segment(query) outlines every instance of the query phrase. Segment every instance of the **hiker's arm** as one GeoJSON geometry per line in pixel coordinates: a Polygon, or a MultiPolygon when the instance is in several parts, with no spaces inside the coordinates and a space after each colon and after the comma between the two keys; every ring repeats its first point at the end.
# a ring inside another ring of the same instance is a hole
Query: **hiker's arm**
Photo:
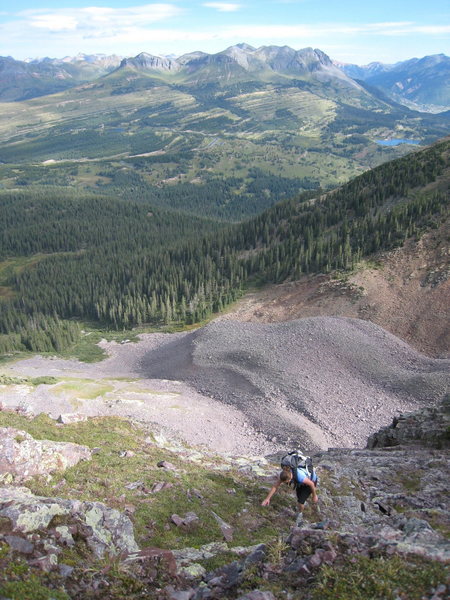
{"type": "Polygon", "coordinates": [[[310,487],[312,494],[312,496],[313,502],[317,503],[318,501],[318,497],[316,491],[316,486],[314,482],[310,479],[307,476],[303,481],[302,483],[310,487]]]}
{"type": "Polygon", "coordinates": [[[270,504],[270,501],[271,499],[278,489],[278,487],[282,484],[279,481],[273,485],[266,498],[262,501],[261,505],[264,506],[266,506],[270,504]]]}

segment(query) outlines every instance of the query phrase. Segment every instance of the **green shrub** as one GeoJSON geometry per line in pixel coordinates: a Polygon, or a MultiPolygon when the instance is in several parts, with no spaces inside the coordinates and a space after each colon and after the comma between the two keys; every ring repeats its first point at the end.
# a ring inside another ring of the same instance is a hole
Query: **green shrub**
{"type": "Polygon", "coordinates": [[[58,379],[54,377],[50,376],[41,376],[39,377],[31,378],[30,381],[32,385],[37,386],[42,384],[51,385],[58,383],[58,379]]]}
{"type": "Polygon", "coordinates": [[[323,566],[316,581],[312,595],[312,600],[395,600],[399,598],[406,600],[421,600],[424,596],[428,597],[432,589],[445,582],[447,569],[441,563],[420,558],[404,558],[395,556],[391,558],[348,557],[344,565],[323,566]]]}
{"type": "Polygon", "coordinates": [[[43,586],[39,580],[35,575],[31,575],[26,581],[18,581],[8,582],[4,584],[0,584],[0,595],[11,600],[69,600],[69,596],[63,591],[53,590],[43,586]]]}

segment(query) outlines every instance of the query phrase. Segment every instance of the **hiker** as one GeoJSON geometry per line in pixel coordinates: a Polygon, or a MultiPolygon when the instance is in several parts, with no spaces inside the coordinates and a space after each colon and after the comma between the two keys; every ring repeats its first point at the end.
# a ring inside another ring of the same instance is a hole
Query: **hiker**
{"type": "MultiPolygon", "coordinates": [[[[277,482],[273,485],[266,498],[262,501],[261,506],[269,506],[271,499],[278,489],[284,483],[294,485],[296,491],[299,513],[296,521],[297,525],[301,522],[305,503],[311,494],[314,503],[318,503],[318,497],[316,492],[316,488],[318,481],[317,475],[312,465],[308,466],[305,461],[298,460],[298,455],[295,454],[299,466],[293,466],[282,464],[282,469],[277,482]]],[[[290,453],[290,457],[295,453],[290,453]]]]}

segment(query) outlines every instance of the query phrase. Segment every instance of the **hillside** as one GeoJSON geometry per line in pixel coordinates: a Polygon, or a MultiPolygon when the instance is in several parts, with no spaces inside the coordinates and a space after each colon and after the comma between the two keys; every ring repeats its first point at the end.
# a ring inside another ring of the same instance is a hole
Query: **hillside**
{"type": "Polygon", "coordinates": [[[212,455],[179,444],[120,420],[98,419],[61,426],[42,416],[32,420],[4,411],[0,412],[0,444],[7,452],[0,464],[0,593],[7,598],[26,600],[79,600],[87,598],[176,600],[185,599],[276,600],[290,596],[302,600],[343,600],[349,598],[380,600],[442,600],[448,596],[448,477],[448,441],[449,399],[438,408],[398,417],[391,426],[373,436],[365,450],[334,449],[313,456],[320,478],[318,510],[307,505],[303,525],[295,528],[292,491],[280,490],[268,508],[260,505],[277,471],[277,459],[212,455]],[[43,460],[29,462],[30,455],[43,460]]]}
{"type": "Polygon", "coordinates": [[[147,324],[196,323],[221,310],[241,295],[250,282],[273,282],[296,281],[306,273],[331,273],[337,270],[347,271],[378,252],[400,247],[410,238],[417,238],[431,228],[438,227],[447,219],[449,171],[449,143],[448,138],[424,150],[373,169],[334,191],[317,197],[311,192],[281,203],[254,218],[233,226],[225,226],[211,220],[154,208],[150,201],[132,202],[97,196],[61,193],[60,188],[6,191],[0,192],[0,211],[3,229],[0,244],[3,313],[0,317],[0,345],[3,351],[62,349],[81,334],[72,318],[93,321],[117,329],[147,324]]]}
{"type": "Polygon", "coordinates": [[[401,248],[376,254],[369,262],[363,261],[346,274],[332,275],[321,274],[304,276],[294,282],[271,285],[249,292],[221,318],[250,322],[272,323],[307,317],[326,316],[350,317],[371,321],[396,335],[421,352],[434,357],[449,357],[450,345],[450,334],[448,313],[450,296],[448,242],[450,233],[448,220],[438,228],[426,233],[418,240],[410,239],[401,248]]]}

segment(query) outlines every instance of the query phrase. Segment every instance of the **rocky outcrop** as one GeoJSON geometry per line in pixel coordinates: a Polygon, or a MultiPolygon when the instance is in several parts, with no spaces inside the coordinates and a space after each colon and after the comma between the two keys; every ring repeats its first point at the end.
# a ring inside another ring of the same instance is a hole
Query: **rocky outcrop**
{"type": "MultiPolygon", "coordinates": [[[[302,524],[292,528],[288,537],[284,539],[278,557],[278,562],[274,562],[274,552],[266,545],[245,549],[236,560],[211,572],[200,572],[198,561],[209,556],[207,552],[226,552],[227,545],[175,553],[182,575],[191,574],[190,566],[195,566],[197,575],[166,597],[175,599],[183,597],[200,600],[223,598],[249,599],[270,598],[271,591],[256,590],[244,596],[238,592],[251,572],[261,582],[277,582],[283,573],[282,585],[286,586],[286,574],[294,589],[307,589],[322,567],[332,565],[343,569],[348,559],[399,556],[406,558],[420,557],[446,565],[450,563],[448,475],[450,459],[448,448],[449,401],[446,397],[439,407],[427,409],[418,414],[398,416],[394,430],[400,432],[393,446],[391,436],[386,436],[393,428],[387,428],[372,437],[371,447],[359,450],[333,449],[315,454],[314,459],[320,478],[319,492],[320,496],[319,508],[308,507],[302,524]]],[[[428,598],[440,600],[448,596],[449,585],[440,584],[428,598]]]]}
{"type": "MultiPolygon", "coordinates": [[[[449,528],[448,516],[450,507],[448,489],[449,455],[436,449],[389,447],[380,450],[360,450],[332,449],[314,456],[321,480],[319,488],[320,500],[318,513],[310,507],[300,527],[293,527],[283,546],[279,563],[275,564],[269,547],[265,545],[244,549],[242,555],[232,562],[212,572],[200,571],[201,565],[196,562],[209,556],[204,550],[176,551],[175,556],[180,566],[180,574],[187,576],[189,582],[178,588],[177,593],[185,592],[193,600],[229,598],[243,599],[253,597],[239,594],[239,590],[250,574],[259,576],[259,581],[276,582],[282,573],[295,589],[307,589],[323,565],[345,565],[348,558],[401,555],[406,558],[418,556],[445,564],[450,562],[450,544],[445,533],[449,528]]],[[[449,591],[447,586],[441,585],[432,600],[443,599],[449,591]]],[[[207,548],[211,553],[225,552],[227,544],[220,548],[207,548]]],[[[257,599],[272,592],[258,590],[257,599]]],[[[169,598],[179,598],[169,594],[169,598]]]]}
{"type": "Polygon", "coordinates": [[[28,488],[7,486],[0,489],[0,539],[17,552],[28,555],[37,564],[45,564],[49,569],[58,565],[58,556],[65,548],[83,544],[96,558],[102,558],[107,554],[111,556],[125,555],[139,550],[134,538],[132,522],[117,510],[109,508],[102,503],[35,496],[28,488]]]}
{"type": "Polygon", "coordinates": [[[371,544],[381,550],[403,554],[416,554],[438,560],[450,561],[450,545],[444,534],[448,524],[446,515],[450,507],[447,490],[450,461],[448,455],[443,455],[438,451],[414,450],[398,447],[395,451],[388,448],[379,450],[332,450],[318,458],[320,462],[321,478],[326,487],[320,495],[321,519],[325,527],[340,533],[344,532],[359,538],[372,538],[371,544]]]}
{"type": "Polygon", "coordinates": [[[180,67],[176,60],[173,60],[167,57],[154,56],[144,52],[133,58],[127,58],[123,59],[120,65],[120,68],[132,68],[138,70],[142,70],[149,71],[147,70],[166,71],[177,71],[180,67]]]}
{"type": "Polygon", "coordinates": [[[75,465],[82,460],[87,460],[91,458],[91,452],[88,447],[72,443],[43,440],[36,440],[26,432],[10,427],[0,429],[0,481],[8,483],[21,483],[28,480],[37,475],[48,475],[55,471],[61,471],[75,465]]]}
{"type": "Polygon", "coordinates": [[[367,447],[372,449],[374,448],[389,447],[401,445],[417,445],[428,446],[436,448],[448,448],[450,445],[450,395],[447,395],[440,406],[427,408],[417,413],[402,415],[393,419],[392,424],[369,437],[367,447]]]}

